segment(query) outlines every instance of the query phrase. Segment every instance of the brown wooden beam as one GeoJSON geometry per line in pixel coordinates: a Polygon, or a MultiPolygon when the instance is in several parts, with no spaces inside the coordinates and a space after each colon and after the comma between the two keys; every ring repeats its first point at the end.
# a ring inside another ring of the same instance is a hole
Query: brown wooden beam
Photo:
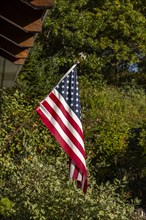
{"type": "Polygon", "coordinates": [[[11,41],[15,44],[21,47],[33,47],[34,45],[34,34],[32,33],[28,33],[17,27],[13,25],[5,20],[1,18],[0,19],[0,35],[1,35],[7,39],[11,41]]]}
{"type": "Polygon", "coordinates": [[[25,63],[25,59],[20,59],[16,58],[9,54],[5,51],[2,49],[0,49],[0,54],[1,56],[15,64],[19,65],[23,65],[25,63]]]}
{"type": "Polygon", "coordinates": [[[0,37],[0,48],[1,48],[6,51],[10,54],[17,58],[27,58],[28,56],[28,49],[24,48],[22,48],[14,44],[10,41],[2,37],[0,37]]]}
{"type": "Polygon", "coordinates": [[[35,8],[39,8],[46,9],[52,8],[54,5],[54,1],[52,0],[20,0],[27,4],[35,8]]]}
{"type": "Polygon", "coordinates": [[[42,17],[44,13],[44,11],[42,10],[36,10],[30,7],[19,0],[1,0],[0,7],[0,12],[1,18],[2,18],[19,27],[29,32],[41,32],[42,30],[42,17]]]}

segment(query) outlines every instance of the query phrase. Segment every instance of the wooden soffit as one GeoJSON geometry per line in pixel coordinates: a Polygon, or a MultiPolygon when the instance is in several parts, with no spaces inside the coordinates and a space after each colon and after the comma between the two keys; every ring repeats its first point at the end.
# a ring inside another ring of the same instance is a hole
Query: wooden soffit
{"type": "MultiPolygon", "coordinates": [[[[29,53],[29,49],[33,47],[34,45],[36,34],[41,32],[44,19],[45,19],[48,9],[51,9],[54,5],[54,0],[0,0],[0,51],[1,63],[8,63],[6,62],[2,62],[3,58],[9,61],[15,65],[22,65],[25,63],[25,59],[27,58],[29,53]]],[[[9,65],[10,67],[10,62],[9,65]]]]}

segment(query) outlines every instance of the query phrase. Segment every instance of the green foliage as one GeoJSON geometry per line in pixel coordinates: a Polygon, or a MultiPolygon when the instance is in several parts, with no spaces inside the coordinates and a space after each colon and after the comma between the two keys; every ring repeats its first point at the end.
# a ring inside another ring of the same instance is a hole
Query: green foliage
{"type": "Polygon", "coordinates": [[[13,208],[14,205],[13,202],[12,202],[7,198],[1,198],[0,203],[0,216],[1,216],[7,217],[12,215],[16,212],[15,211],[13,208]]]}
{"type": "Polygon", "coordinates": [[[91,166],[93,170],[94,175],[96,175],[98,182],[116,177],[120,177],[127,174],[130,170],[132,165],[134,166],[133,175],[139,167],[140,172],[142,173],[145,166],[146,158],[144,154],[146,145],[140,146],[139,141],[135,143],[135,150],[132,157],[132,151],[133,147],[129,152],[130,144],[130,140],[134,142],[134,137],[131,136],[131,130],[136,129],[142,129],[143,132],[138,134],[139,140],[143,142],[140,136],[145,132],[146,106],[145,107],[146,101],[144,91],[135,87],[125,87],[122,91],[118,90],[113,87],[108,87],[104,86],[101,88],[97,88],[96,82],[90,84],[88,80],[87,82],[84,77],[81,77],[80,80],[81,89],[83,121],[85,137],[85,143],[88,157],[90,157],[91,166]],[[127,167],[125,168],[124,162],[120,162],[127,160],[127,167]],[[130,166],[130,158],[134,158],[132,163],[130,166]],[[141,158],[141,163],[139,163],[139,158],[141,158]],[[88,95],[91,93],[93,95],[88,95]],[[139,153],[138,155],[137,150],[139,153]]]}
{"type": "Polygon", "coordinates": [[[30,54],[30,58],[22,70],[14,87],[10,90],[4,90],[3,116],[3,122],[1,122],[0,137],[1,194],[0,207],[0,218],[20,220],[27,219],[42,220],[75,219],[122,220],[139,220],[140,216],[133,213],[138,200],[130,200],[138,196],[145,203],[146,187],[145,189],[146,171],[146,97],[141,85],[145,88],[145,67],[143,63],[146,50],[146,36],[145,31],[146,23],[145,14],[146,6],[145,1],[115,0],[94,1],[90,0],[72,1],[58,0],[55,7],[49,13],[45,23],[43,33],[39,35],[34,49],[30,54]],[[49,132],[42,124],[35,113],[27,120],[30,114],[41,100],[48,94],[62,76],[76,60],[79,52],[84,52],[88,58],[78,66],[79,81],[82,109],[82,119],[85,141],[89,179],[88,191],[86,197],[68,178],[68,168],[67,159],[61,148],[49,132]],[[134,62],[140,63],[140,75],[135,75],[127,72],[128,65],[134,62]],[[107,86],[103,80],[104,76],[110,84],[122,85],[123,87],[118,89],[113,86],[107,86]],[[14,133],[26,119],[27,123],[13,137],[14,133]]]}
{"type": "MultiPolygon", "coordinates": [[[[102,85],[98,87],[99,83],[95,81],[89,81],[87,77],[81,76],[79,79],[80,92],[82,105],[82,119],[85,137],[85,142],[87,158],[87,164],[89,175],[89,189],[85,197],[80,190],[76,189],[73,182],[68,180],[68,168],[67,159],[60,147],[47,130],[38,119],[37,115],[34,113],[23,128],[11,139],[13,132],[18,128],[31,112],[37,100],[33,93],[29,96],[34,96],[34,100],[28,98],[28,93],[26,93],[14,88],[12,93],[4,92],[4,100],[3,107],[5,111],[3,113],[3,126],[0,131],[1,143],[1,156],[0,160],[1,170],[1,198],[9,198],[10,203],[14,211],[12,212],[11,207],[4,206],[2,214],[3,217],[10,215],[12,219],[53,219],[103,219],[107,220],[111,219],[120,220],[136,219],[134,212],[135,202],[131,201],[129,194],[131,190],[128,187],[129,182],[114,180],[115,177],[122,178],[129,170],[125,168],[125,172],[120,176],[121,169],[128,147],[129,132],[132,128],[140,126],[144,120],[146,114],[145,109],[145,96],[142,91],[133,88],[121,91],[114,88],[102,85]],[[107,182],[109,178],[113,184],[107,182]]],[[[143,124],[143,128],[138,138],[140,144],[145,150],[145,128],[143,124]]],[[[144,151],[140,154],[142,163],[140,169],[141,173],[144,172],[143,165],[145,163],[144,156],[144,151]]],[[[136,171],[138,160],[133,170],[136,171]]]]}
{"type": "Polygon", "coordinates": [[[118,77],[118,81],[116,77],[113,77],[109,79],[108,83],[112,84],[116,84],[117,86],[121,86],[122,84],[122,87],[126,84],[131,87],[133,85],[137,86],[138,87],[142,87],[146,92],[146,74],[144,73],[139,73],[127,72],[128,71],[121,73],[122,74],[118,77]]]}
{"type": "Polygon", "coordinates": [[[81,63],[78,69],[78,74],[88,76],[90,80],[94,80],[98,81],[100,85],[104,77],[110,84],[119,85],[126,81],[130,81],[134,78],[136,83],[143,86],[145,89],[145,67],[146,37],[145,30],[146,26],[145,9],[145,5],[144,1],[118,1],[112,0],[100,1],[84,0],[80,1],[74,0],[71,2],[64,0],[57,0],[55,6],[49,13],[44,25],[42,34],[38,35],[35,46],[30,54],[30,61],[24,67],[18,81],[19,89],[23,92],[27,93],[28,99],[34,100],[34,97],[39,100],[46,95],[46,91],[50,91],[52,87],[58,80],[69,68],[73,63],[77,61],[78,53],[83,52],[87,55],[87,59],[81,63]],[[139,70],[141,73],[140,75],[125,73],[129,67],[129,65],[136,62],[136,63],[140,63],[139,70]]]}
{"type": "MultiPolygon", "coordinates": [[[[83,195],[81,191],[75,188],[72,183],[67,180],[67,168],[65,163],[66,159],[63,155],[60,157],[56,158],[45,156],[35,156],[30,159],[23,159],[17,163],[13,160],[9,158],[3,158],[2,163],[3,187],[2,194],[10,197],[15,204],[14,207],[15,213],[11,215],[11,219],[19,220],[24,219],[48,219],[52,220],[63,219],[103,219],[107,220],[109,219],[126,220],[134,218],[134,204],[126,203],[126,195],[123,190],[126,184],[125,180],[121,183],[117,181],[112,185],[108,182],[104,185],[102,184],[98,186],[93,178],[90,178],[90,185],[86,196],[83,195]],[[121,194],[117,193],[120,189],[121,194]]],[[[135,204],[139,201],[135,200],[135,204]]]]}
{"type": "MultiPolygon", "coordinates": [[[[90,0],[86,1],[80,1],[80,3],[76,0],[69,2],[65,0],[58,0],[53,10],[51,10],[45,23],[43,32],[39,39],[40,55],[35,56],[40,62],[40,58],[44,61],[49,59],[48,65],[52,63],[59,68],[60,72],[66,72],[66,67],[68,68],[74,60],[75,62],[79,52],[83,52],[87,55],[87,59],[82,65],[82,69],[81,73],[85,75],[89,75],[89,78],[101,80],[103,73],[106,80],[111,80],[111,77],[115,77],[118,81],[119,76],[123,70],[127,70],[130,64],[142,62],[141,61],[146,52],[146,33],[145,35],[146,21],[145,14],[143,11],[143,7],[145,7],[145,2],[143,6],[141,1],[118,1],[112,0],[100,1],[94,2],[90,0]]],[[[55,69],[51,69],[51,71],[55,71],[55,69]]]]}

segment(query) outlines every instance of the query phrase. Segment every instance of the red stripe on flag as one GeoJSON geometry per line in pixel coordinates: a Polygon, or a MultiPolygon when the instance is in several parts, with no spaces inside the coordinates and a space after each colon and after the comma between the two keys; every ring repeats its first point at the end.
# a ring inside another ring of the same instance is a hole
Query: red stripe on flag
{"type": "Polygon", "coordinates": [[[68,155],[75,163],[80,169],[81,172],[86,176],[87,176],[87,172],[86,168],[80,159],[74,152],[70,147],[64,140],[61,135],[60,135],[58,131],[48,119],[41,110],[42,109],[38,108],[36,110],[40,116],[42,121],[46,127],[47,127],[57,140],[60,144],[64,150],[68,155]]]}
{"type": "Polygon", "coordinates": [[[74,174],[73,172],[73,177],[72,178],[76,180],[77,180],[78,176],[80,170],[77,165],[75,165],[74,174]]]}
{"type": "Polygon", "coordinates": [[[50,93],[49,96],[56,105],[59,106],[60,109],[64,115],[72,125],[79,134],[84,141],[83,131],[82,133],[82,131],[78,124],[77,124],[68,112],[68,110],[67,112],[63,105],[57,97],[52,93],[50,93]]]}
{"type": "Polygon", "coordinates": [[[88,181],[86,177],[83,187],[82,185],[83,183],[82,184],[83,179],[82,181],[77,181],[77,186],[80,188],[82,188],[84,193],[86,193],[87,189],[87,183],[88,181]]]}
{"type": "Polygon", "coordinates": [[[83,148],[83,147],[73,135],[69,129],[68,129],[59,116],[49,104],[44,100],[42,103],[42,104],[52,116],[59,124],[62,129],[73,143],[79,150],[82,154],[85,159],[85,152],[83,148]]]}

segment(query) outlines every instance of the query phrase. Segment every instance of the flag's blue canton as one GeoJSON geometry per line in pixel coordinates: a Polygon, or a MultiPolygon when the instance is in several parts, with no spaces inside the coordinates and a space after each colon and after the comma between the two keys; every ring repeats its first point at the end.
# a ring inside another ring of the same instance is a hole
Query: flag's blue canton
{"type": "Polygon", "coordinates": [[[62,95],[67,103],[77,116],[81,119],[81,110],[79,94],[78,87],[77,74],[77,70],[75,67],[63,80],[59,83],[55,89],[62,95]]]}

